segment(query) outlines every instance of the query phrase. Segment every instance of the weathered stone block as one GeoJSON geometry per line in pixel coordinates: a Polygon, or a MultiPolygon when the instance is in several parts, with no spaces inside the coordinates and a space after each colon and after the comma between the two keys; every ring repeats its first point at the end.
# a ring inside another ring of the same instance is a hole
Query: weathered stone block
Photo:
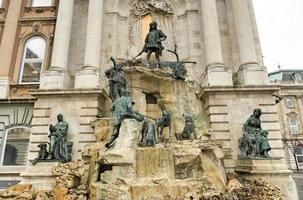
{"type": "Polygon", "coordinates": [[[138,148],[136,152],[136,176],[137,178],[156,177],[161,177],[174,178],[174,159],[173,152],[169,149],[162,147],[156,147],[152,148],[138,148]]]}
{"type": "Polygon", "coordinates": [[[55,176],[60,176],[68,174],[69,175],[73,175],[79,177],[83,176],[84,172],[84,167],[83,162],[71,162],[67,163],[59,164],[58,165],[53,167],[51,170],[52,174],[55,176]]]}
{"type": "Polygon", "coordinates": [[[62,186],[62,187],[71,188],[75,188],[79,186],[80,184],[80,178],[76,176],[67,174],[60,176],[56,178],[56,184],[62,186]]]}
{"type": "Polygon", "coordinates": [[[68,188],[62,186],[58,186],[54,188],[53,193],[53,199],[56,200],[67,200],[68,192],[68,188]]]}
{"type": "Polygon", "coordinates": [[[140,124],[134,119],[127,119],[122,122],[119,136],[116,140],[111,148],[106,151],[102,157],[102,159],[107,161],[106,162],[109,164],[115,164],[115,165],[119,163],[126,164],[126,163],[133,164],[135,163],[135,154],[138,142],[139,142],[140,136],[140,124]]]}

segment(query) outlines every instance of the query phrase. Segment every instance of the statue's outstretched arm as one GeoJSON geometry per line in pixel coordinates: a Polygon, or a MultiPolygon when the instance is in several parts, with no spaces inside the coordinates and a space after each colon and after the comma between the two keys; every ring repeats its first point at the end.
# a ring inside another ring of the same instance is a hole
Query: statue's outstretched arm
{"type": "Polygon", "coordinates": [[[110,59],[113,63],[115,69],[116,65],[116,61],[115,60],[111,55],[110,59]]]}

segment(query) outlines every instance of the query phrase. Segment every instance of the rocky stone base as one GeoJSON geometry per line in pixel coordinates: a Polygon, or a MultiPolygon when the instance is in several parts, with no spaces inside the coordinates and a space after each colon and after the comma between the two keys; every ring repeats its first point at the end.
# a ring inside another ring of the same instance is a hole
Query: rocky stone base
{"type": "Polygon", "coordinates": [[[211,183],[207,177],[197,178],[199,179],[175,180],[164,180],[156,182],[152,180],[147,179],[143,182],[136,182],[129,186],[121,182],[120,184],[105,184],[100,182],[92,184],[90,192],[90,199],[99,200],[112,200],[116,199],[127,200],[218,200],[258,200],[263,199],[270,200],[283,200],[281,190],[276,186],[268,182],[261,178],[244,178],[231,176],[226,188],[225,192],[218,191],[215,186],[211,183]]]}
{"type": "Polygon", "coordinates": [[[87,186],[81,182],[81,178],[83,177],[84,173],[84,167],[82,162],[78,162],[76,163],[72,162],[70,163],[60,164],[52,168],[52,172],[53,176],[56,176],[56,187],[52,190],[46,190],[34,191],[31,184],[22,184],[10,187],[5,190],[0,192],[0,200],[10,200],[14,199],[31,200],[87,200],[88,190],[87,186]]]}

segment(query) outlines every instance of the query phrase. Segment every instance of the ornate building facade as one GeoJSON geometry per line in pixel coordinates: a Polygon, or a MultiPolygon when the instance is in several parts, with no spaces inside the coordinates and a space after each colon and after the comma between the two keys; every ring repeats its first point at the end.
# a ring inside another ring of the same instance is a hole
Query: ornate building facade
{"type": "Polygon", "coordinates": [[[271,80],[271,84],[275,85],[279,85],[281,88],[277,94],[280,99],[280,103],[278,105],[279,115],[279,119],[281,126],[282,137],[284,145],[286,158],[289,168],[295,170],[303,168],[303,134],[302,130],[303,120],[303,112],[302,85],[303,87],[302,80],[303,75],[302,70],[279,70],[275,72],[269,73],[269,79],[271,80]]]}
{"type": "MultiPolygon", "coordinates": [[[[94,144],[98,139],[94,133],[92,122],[99,118],[110,118],[108,91],[108,86],[103,72],[110,67],[110,56],[129,61],[141,51],[149,23],[154,20],[158,22],[159,28],[169,36],[163,44],[166,49],[174,49],[174,44],[178,46],[180,60],[198,62],[187,66],[188,76],[185,81],[192,91],[185,90],[181,83],[170,87],[141,75],[128,75],[131,95],[136,103],[137,109],[145,115],[156,116],[162,107],[170,109],[173,113],[172,127],[175,132],[179,132],[182,128],[179,123],[182,118],[182,112],[190,110],[198,117],[205,131],[201,135],[221,144],[224,155],[222,159],[226,172],[234,172],[237,168],[238,152],[238,140],[243,134],[242,127],[247,117],[251,115],[254,108],[261,108],[263,112],[262,119],[263,128],[269,131],[269,139],[272,149],[269,155],[281,158],[282,168],[286,164],[279,118],[278,107],[272,94],[280,91],[280,86],[269,84],[266,68],[263,64],[262,56],[253,7],[252,0],[96,0],[2,0],[0,12],[0,131],[0,181],[4,186],[13,182],[31,183],[37,190],[51,187],[55,181],[50,172],[51,163],[33,166],[30,161],[36,158],[39,150],[37,145],[48,141],[48,125],[56,121],[57,113],[62,113],[70,126],[68,134],[69,140],[73,142],[73,161],[82,160],[89,164],[89,157],[86,148],[94,144]],[[150,94],[157,101],[150,101],[150,94]]],[[[282,180],[284,184],[280,185],[286,197],[290,199],[296,196],[294,182],[288,170],[278,170],[267,174],[267,178],[275,182],[282,180]]],[[[164,53],[162,60],[171,60],[170,54],[164,53]]]]}

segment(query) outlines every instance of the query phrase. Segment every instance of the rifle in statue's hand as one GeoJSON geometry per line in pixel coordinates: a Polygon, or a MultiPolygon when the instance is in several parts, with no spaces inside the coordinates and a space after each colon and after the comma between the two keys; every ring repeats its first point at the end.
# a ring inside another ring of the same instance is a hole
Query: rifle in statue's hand
{"type": "Polygon", "coordinates": [[[146,47],[147,49],[146,45],[147,44],[145,44],[141,51],[142,52],[137,53],[139,54],[134,57],[135,58],[136,58],[143,54],[145,51],[146,53],[146,47]]]}

